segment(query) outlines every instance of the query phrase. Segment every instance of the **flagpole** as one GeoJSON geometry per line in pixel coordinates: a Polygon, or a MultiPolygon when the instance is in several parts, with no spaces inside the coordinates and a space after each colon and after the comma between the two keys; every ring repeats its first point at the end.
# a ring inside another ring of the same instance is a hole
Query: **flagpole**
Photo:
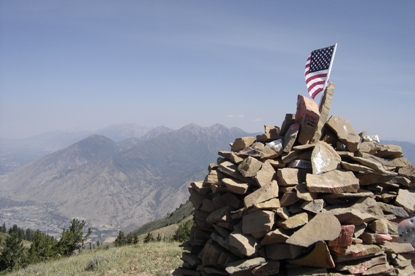
{"type": "Polygon", "coordinates": [[[329,82],[329,79],[333,63],[336,52],[337,47],[337,43],[335,43],[332,56],[330,62],[330,64],[328,70],[327,77],[324,84],[323,90],[323,94],[320,100],[319,108],[320,110],[323,103],[323,98],[325,98],[326,90],[327,86],[329,82]]]}
{"type": "Polygon", "coordinates": [[[337,47],[337,43],[335,43],[333,53],[331,58],[330,63],[328,70],[327,77],[323,88],[323,92],[325,90],[328,84],[329,80],[332,67],[334,59],[336,52],[337,47]]]}

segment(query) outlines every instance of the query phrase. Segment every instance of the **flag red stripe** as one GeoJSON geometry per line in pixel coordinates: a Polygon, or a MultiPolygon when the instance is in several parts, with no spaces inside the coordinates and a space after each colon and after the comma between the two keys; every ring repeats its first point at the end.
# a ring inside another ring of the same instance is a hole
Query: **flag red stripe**
{"type": "Polygon", "coordinates": [[[311,96],[313,100],[319,92],[320,93],[323,89],[324,88],[319,88],[321,89],[318,89],[312,93],[312,95],[311,96]]]}
{"type": "MultiPolygon", "coordinates": [[[[323,57],[321,51],[330,51],[330,48],[336,46],[331,46],[326,48],[320,49],[314,51],[308,56],[306,61],[304,75],[307,88],[309,95],[314,99],[316,95],[322,91],[326,83],[330,68],[327,63],[330,60],[323,59],[323,64],[321,58],[323,57]],[[317,69],[316,71],[310,72],[311,67],[317,69]],[[312,56],[317,58],[316,60],[312,60],[312,56]]],[[[329,58],[331,59],[332,57],[330,54],[329,58]]],[[[323,53],[327,55],[327,52],[323,53]]],[[[325,58],[328,56],[323,56],[325,58]]]]}
{"type": "Polygon", "coordinates": [[[324,74],[312,75],[309,77],[307,77],[308,74],[306,74],[306,84],[307,83],[316,79],[322,79],[328,76],[326,75],[328,74],[324,74]]]}

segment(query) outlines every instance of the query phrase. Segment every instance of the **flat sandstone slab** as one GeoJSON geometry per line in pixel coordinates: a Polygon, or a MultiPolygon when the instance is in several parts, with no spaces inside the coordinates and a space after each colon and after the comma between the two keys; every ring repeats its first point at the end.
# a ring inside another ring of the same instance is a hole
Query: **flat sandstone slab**
{"type": "Polygon", "coordinates": [[[286,241],[287,243],[300,246],[307,247],[319,241],[328,241],[336,239],[339,235],[341,231],[341,225],[338,219],[334,215],[327,212],[328,213],[319,213],[306,224],[289,237],[286,241]]]}
{"type": "Polygon", "coordinates": [[[307,174],[306,179],[306,184],[309,192],[322,193],[327,193],[338,194],[348,192],[357,192],[359,188],[359,181],[351,171],[345,171],[336,170],[317,175],[311,174],[307,174]]]}

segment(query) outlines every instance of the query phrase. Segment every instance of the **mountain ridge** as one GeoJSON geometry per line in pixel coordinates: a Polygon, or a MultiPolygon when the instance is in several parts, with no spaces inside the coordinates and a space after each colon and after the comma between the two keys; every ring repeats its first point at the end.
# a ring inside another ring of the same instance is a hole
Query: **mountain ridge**
{"type": "MultiPolygon", "coordinates": [[[[28,213],[34,218],[27,227],[45,229],[61,233],[61,224],[74,217],[85,219],[98,232],[113,236],[117,229],[132,230],[147,222],[161,217],[173,210],[188,199],[188,185],[193,181],[200,181],[206,176],[208,164],[216,162],[219,150],[227,150],[236,137],[255,136],[235,127],[229,129],[219,123],[205,128],[191,122],[176,131],[162,126],[146,133],[142,138],[129,138],[116,142],[109,138],[98,134],[91,135],[63,149],[56,151],[1,177],[0,182],[0,201],[13,203],[6,206],[0,213],[0,220],[8,219],[4,214],[8,213],[22,220],[16,224],[24,226],[24,221],[29,220],[28,213]],[[47,220],[42,227],[38,226],[40,220],[47,220]]],[[[414,152],[415,146],[408,142],[403,144],[404,154],[412,163],[410,153],[414,152]]],[[[384,140],[381,144],[400,144],[395,141],[384,140]]]]}
{"type": "Polygon", "coordinates": [[[40,204],[50,204],[58,215],[65,217],[80,217],[90,221],[93,227],[104,229],[134,229],[147,222],[161,217],[186,201],[188,197],[187,187],[190,182],[202,179],[206,173],[208,164],[216,161],[218,151],[227,147],[237,137],[244,136],[248,133],[236,128],[231,130],[223,126],[205,127],[190,124],[178,130],[165,132],[141,142],[127,150],[119,151],[117,143],[103,136],[93,135],[70,146],[24,166],[6,176],[0,184],[2,188],[8,187],[8,197],[22,202],[30,200],[40,204]],[[75,163],[63,162],[69,155],[75,163]]]}

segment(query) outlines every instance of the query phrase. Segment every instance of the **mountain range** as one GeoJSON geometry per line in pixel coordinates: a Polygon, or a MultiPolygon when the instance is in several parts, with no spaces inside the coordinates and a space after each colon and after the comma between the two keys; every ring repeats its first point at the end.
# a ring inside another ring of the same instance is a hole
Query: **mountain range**
{"type": "Polygon", "coordinates": [[[46,155],[69,146],[94,134],[106,136],[115,142],[143,140],[153,137],[163,132],[172,130],[163,126],[153,128],[142,126],[135,124],[117,124],[106,127],[97,129],[87,129],[64,131],[56,131],[48,132],[22,139],[0,139],[0,175],[10,172],[21,166],[33,161],[37,160],[46,155]]]}
{"type": "MultiPolygon", "coordinates": [[[[93,230],[96,239],[103,241],[107,238],[116,236],[118,230],[131,231],[144,224],[172,212],[176,208],[187,200],[189,195],[187,188],[192,181],[203,179],[207,173],[207,168],[210,163],[215,163],[220,150],[229,150],[229,143],[240,137],[254,135],[237,128],[228,128],[219,124],[208,127],[202,127],[195,124],[189,124],[178,130],[173,130],[163,126],[151,129],[134,125],[119,125],[102,129],[93,134],[89,131],[69,133],[49,133],[16,143],[11,149],[19,150],[19,145],[24,148],[46,152],[54,148],[58,149],[34,161],[16,167],[11,172],[5,173],[0,177],[0,221],[9,224],[16,224],[23,228],[39,229],[57,237],[67,222],[74,217],[84,219],[93,230]]],[[[382,141],[382,144],[393,144],[402,146],[405,157],[415,165],[415,145],[407,142],[391,141],[382,141]]],[[[13,157],[13,150],[9,150],[10,156],[13,157]]]]}
{"type": "MultiPolygon", "coordinates": [[[[229,149],[229,144],[234,138],[249,135],[239,128],[228,128],[218,124],[208,127],[201,127],[195,124],[189,124],[178,130],[171,130],[165,127],[157,128],[147,132],[145,137],[137,138],[129,138],[116,142],[102,135],[95,134],[33,162],[26,164],[3,176],[0,181],[0,198],[2,202],[9,202],[4,207],[1,203],[2,213],[20,219],[18,226],[25,222],[29,228],[44,228],[52,234],[59,232],[65,222],[74,217],[85,219],[97,232],[107,236],[120,229],[125,231],[132,230],[147,222],[161,217],[170,212],[188,199],[187,188],[190,182],[203,179],[207,172],[208,164],[216,162],[218,150],[229,149]],[[48,217],[54,218],[53,222],[45,224],[44,219],[48,217]],[[21,213],[30,213],[30,218],[21,213]]],[[[0,216],[0,221],[8,219],[0,216]]]]}

